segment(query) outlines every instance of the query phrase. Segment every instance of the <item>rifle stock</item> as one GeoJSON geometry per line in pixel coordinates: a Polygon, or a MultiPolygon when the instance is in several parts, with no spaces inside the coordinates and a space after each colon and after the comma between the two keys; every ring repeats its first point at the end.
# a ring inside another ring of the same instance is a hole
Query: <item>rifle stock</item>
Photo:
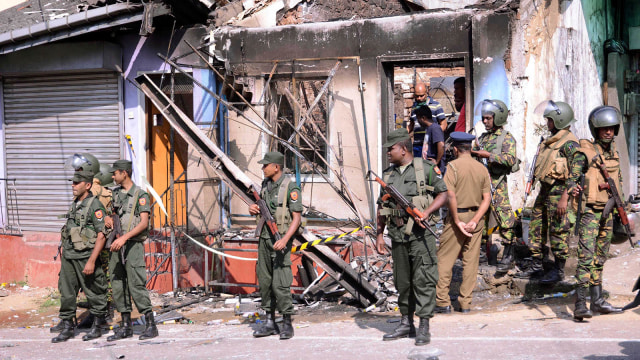
{"type": "MultiPolygon", "coordinates": [[[[117,214],[117,210],[116,212],[114,208],[114,213],[110,216],[113,223],[113,227],[111,232],[107,238],[105,244],[105,248],[110,248],[114,240],[123,235],[122,232],[122,228],[120,218],[117,214]]],[[[126,265],[125,250],[124,246],[120,248],[119,253],[120,261],[122,265],[126,265]]]]}
{"type": "Polygon", "coordinates": [[[592,160],[598,167],[606,182],[605,184],[599,184],[598,186],[599,190],[606,190],[615,203],[615,207],[620,219],[632,248],[635,247],[632,238],[631,234],[631,230],[629,226],[629,221],[626,212],[624,208],[624,204],[620,196],[614,180],[610,176],[607,169],[601,154],[597,154],[592,160]]]}
{"type": "Polygon", "coordinates": [[[527,200],[532,188],[535,181],[535,169],[541,146],[540,146],[544,141],[544,137],[541,136],[536,153],[534,157],[527,176],[527,182],[525,188],[525,195],[523,204],[523,208],[525,208],[527,200]]]}
{"type": "Polygon", "coordinates": [[[433,230],[426,219],[422,220],[424,214],[410,201],[405,197],[392,185],[387,184],[379,177],[373,171],[369,170],[368,176],[370,174],[374,176],[374,180],[379,183],[387,194],[382,197],[389,195],[393,199],[399,207],[403,209],[412,217],[413,217],[415,222],[419,224],[433,234],[436,239],[439,239],[439,237],[433,230]]]}
{"type": "Polygon", "coordinates": [[[574,236],[578,236],[580,223],[581,221],[582,216],[583,200],[583,196],[585,179],[585,175],[581,173],[579,180],[580,188],[583,190],[580,190],[578,201],[576,223],[574,229],[574,236]]]}

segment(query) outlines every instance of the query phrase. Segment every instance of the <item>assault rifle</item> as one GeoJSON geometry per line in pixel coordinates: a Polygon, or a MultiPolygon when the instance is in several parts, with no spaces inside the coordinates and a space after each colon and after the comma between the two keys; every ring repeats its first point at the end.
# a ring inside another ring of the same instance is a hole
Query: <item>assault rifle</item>
{"type": "Polygon", "coordinates": [[[535,181],[535,168],[540,151],[541,146],[539,146],[543,143],[544,139],[545,138],[541,136],[539,144],[528,173],[527,176],[527,181],[525,189],[525,195],[523,205],[523,209],[526,205],[527,199],[530,193],[532,188],[535,181]]]}
{"type": "Polygon", "coordinates": [[[405,197],[392,185],[386,183],[372,171],[370,169],[367,174],[367,178],[369,178],[369,175],[373,175],[375,181],[379,183],[387,194],[383,195],[383,200],[386,200],[392,197],[400,209],[404,209],[411,217],[413,217],[415,222],[419,224],[430,232],[434,235],[437,240],[439,237],[433,230],[426,219],[422,220],[424,216],[420,210],[411,202],[405,197]]]}
{"type": "MultiPolygon", "coordinates": [[[[597,185],[600,191],[607,190],[610,197],[609,201],[613,201],[615,208],[618,213],[621,222],[624,228],[629,241],[632,247],[634,247],[628,218],[625,210],[624,205],[614,181],[610,176],[601,154],[597,154],[592,160],[599,168],[601,173],[607,183],[597,185]],[[600,161],[598,164],[598,158],[600,161]]],[[[606,209],[609,206],[605,206],[606,209]]]]}
{"type": "MultiPolygon", "coordinates": [[[[114,207],[113,213],[111,217],[113,223],[113,227],[111,232],[107,238],[105,244],[105,248],[108,249],[110,248],[114,240],[123,235],[122,230],[122,225],[119,217],[117,213],[118,213],[117,208],[114,207]]],[[[122,246],[119,251],[120,261],[123,266],[126,264],[125,252],[125,248],[126,247],[122,246]]]]}
{"type": "Polygon", "coordinates": [[[579,180],[579,184],[581,189],[579,195],[577,209],[577,214],[576,223],[574,229],[574,236],[578,236],[579,228],[582,216],[583,200],[583,196],[585,179],[585,175],[581,173],[579,180]]]}
{"type": "Polygon", "coordinates": [[[276,222],[267,205],[265,200],[261,198],[258,192],[252,187],[250,191],[255,200],[260,210],[260,215],[261,217],[255,231],[255,236],[259,237],[264,226],[266,225],[268,230],[274,237],[277,242],[282,238],[278,230],[276,222]]]}

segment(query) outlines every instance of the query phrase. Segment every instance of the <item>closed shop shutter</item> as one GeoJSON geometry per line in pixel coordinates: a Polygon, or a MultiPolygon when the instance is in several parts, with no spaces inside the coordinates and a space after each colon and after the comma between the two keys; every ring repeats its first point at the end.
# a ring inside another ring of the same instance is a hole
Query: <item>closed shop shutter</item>
{"type": "Polygon", "coordinates": [[[121,156],[119,116],[119,81],[116,73],[73,74],[7,78],[3,79],[6,164],[7,178],[16,178],[17,204],[22,230],[33,231],[59,231],[65,220],[57,217],[67,212],[72,200],[71,183],[67,180],[72,176],[73,170],[64,168],[65,160],[76,153],[88,152],[96,156],[101,163],[111,164],[121,156]]]}

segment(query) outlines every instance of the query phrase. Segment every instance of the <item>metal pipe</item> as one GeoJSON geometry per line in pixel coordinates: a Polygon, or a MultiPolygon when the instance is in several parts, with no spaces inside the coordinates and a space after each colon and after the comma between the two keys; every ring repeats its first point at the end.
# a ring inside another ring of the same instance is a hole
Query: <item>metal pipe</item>
{"type": "MultiPolygon", "coordinates": [[[[173,291],[175,296],[177,295],[178,281],[176,252],[175,221],[175,199],[174,176],[174,160],[175,155],[174,142],[174,137],[175,131],[173,127],[170,128],[169,150],[170,154],[169,165],[169,182],[170,186],[169,197],[170,208],[169,215],[169,223],[171,230],[170,236],[171,242],[172,279],[173,291]]],[[[174,93],[175,81],[175,71],[172,67],[171,76],[171,88],[170,96],[173,103],[175,95],[174,93]]]]}
{"type": "MultiPolygon", "coordinates": [[[[367,160],[367,164],[368,172],[372,171],[371,170],[371,166],[369,150],[368,133],[367,127],[365,105],[363,84],[362,81],[361,62],[359,58],[357,62],[358,66],[359,87],[361,102],[362,113],[363,121],[363,127],[365,138],[365,149],[367,160]]],[[[371,220],[375,222],[374,217],[374,212],[375,204],[373,200],[374,195],[372,182],[368,182],[370,191],[369,198],[369,207],[371,220]]],[[[368,253],[367,249],[368,245],[366,241],[367,237],[367,233],[363,236],[364,246],[365,267],[368,279],[370,279],[370,270],[368,262],[368,253]]]]}

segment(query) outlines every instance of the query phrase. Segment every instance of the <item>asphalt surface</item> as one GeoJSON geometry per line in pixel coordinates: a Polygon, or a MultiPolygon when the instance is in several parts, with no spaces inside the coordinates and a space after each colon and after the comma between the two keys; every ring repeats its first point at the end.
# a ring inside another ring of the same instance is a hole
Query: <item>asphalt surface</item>
{"type": "Polygon", "coordinates": [[[213,325],[159,325],[160,337],[140,342],[137,337],[110,343],[106,341],[106,335],[96,341],[82,342],[82,332],[64,344],[51,344],[52,335],[47,328],[0,329],[0,359],[268,359],[535,359],[576,359],[605,360],[640,359],[640,308],[617,315],[597,316],[580,324],[571,320],[572,301],[565,299],[550,305],[535,302],[513,305],[501,311],[486,313],[478,311],[467,314],[437,315],[431,321],[432,342],[429,346],[415,347],[411,338],[383,343],[381,336],[397,326],[398,314],[346,313],[344,319],[317,323],[294,317],[295,338],[281,342],[276,336],[258,339],[251,337],[253,324],[230,325],[225,323],[213,325]]]}

